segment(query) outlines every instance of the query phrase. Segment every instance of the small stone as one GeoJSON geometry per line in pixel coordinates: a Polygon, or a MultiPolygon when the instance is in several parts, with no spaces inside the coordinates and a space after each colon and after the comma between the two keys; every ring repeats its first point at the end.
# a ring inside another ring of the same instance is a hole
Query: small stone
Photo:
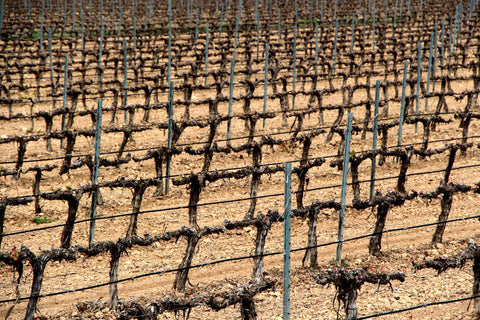
{"type": "Polygon", "coordinates": [[[102,311],[97,311],[95,314],[96,319],[103,319],[104,315],[102,311]]]}

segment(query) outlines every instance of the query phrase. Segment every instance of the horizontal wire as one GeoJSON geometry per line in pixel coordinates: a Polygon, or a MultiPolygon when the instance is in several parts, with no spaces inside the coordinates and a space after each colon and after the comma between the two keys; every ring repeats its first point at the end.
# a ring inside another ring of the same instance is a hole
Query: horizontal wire
{"type": "MultiPolygon", "coordinates": [[[[37,298],[54,296],[59,295],[84,291],[122,282],[130,281],[150,276],[159,275],[186,270],[199,268],[218,264],[228,262],[237,261],[255,258],[279,255],[283,255],[283,250],[255,255],[251,255],[221,259],[204,263],[193,265],[188,267],[176,268],[152,272],[116,280],[80,288],[67,290],[56,292],[25,297],[18,299],[8,299],[0,300],[0,303],[14,302],[20,300],[27,300],[31,298],[37,298]]],[[[453,219],[440,222],[434,222],[426,224],[405,227],[385,230],[381,232],[367,234],[342,240],[343,241],[333,241],[312,246],[297,248],[291,250],[291,252],[296,252],[303,251],[315,248],[323,247],[341,243],[349,242],[385,233],[400,231],[441,224],[480,218],[480,215],[475,215],[462,218],[453,219]]]]}
{"type": "MultiPolygon", "coordinates": [[[[163,212],[190,208],[193,206],[187,205],[182,206],[154,209],[140,211],[136,213],[132,212],[122,214],[85,219],[76,221],[70,224],[77,224],[97,220],[113,219],[139,214],[163,212]]],[[[249,197],[225,200],[203,203],[199,203],[195,206],[199,207],[222,204],[267,198],[283,196],[285,193],[274,193],[276,194],[258,195],[254,197],[249,197]]],[[[3,237],[21,234],[50,229],[62,227],[68,224],[58,224],[60,225],[48,226],[26,230],[17,231],[3,234],[3,237]]],[[[305,192],[310,192],[341,187],[341,183],[336,185],[325,186],[303,190],[305,192]]],[[[424,172],[406,174],[406,177],[447,171],[443,169],[424,172]]],[[[400,176],[393,176],[389,177],[377,178],[373,180],[362,180],[358,183],[362,183],[380,180],[386,180],[398,178],[400,176]]],[[[470,165],[452,168],[451,171],[475,167],[480,167],[479,163],[474,165],[470,165]]],[[[290,193],[294,194],[301,193],[298,191],[293,191],[290,193]]],[[[354,185],[350,181],[347,185],[354,185]]]]}

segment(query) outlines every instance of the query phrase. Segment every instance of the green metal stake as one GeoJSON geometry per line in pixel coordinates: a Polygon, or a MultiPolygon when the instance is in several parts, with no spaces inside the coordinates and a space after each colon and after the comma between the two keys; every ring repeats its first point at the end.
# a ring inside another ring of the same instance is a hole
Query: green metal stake
{"type": "Polygon", "coordinates": [[[199,19],[199,10],[197,7],[196,14],[196,23],[195,32],[194,47],[195,53],[196,51],[198,35],[199,19]]]}
{"type": "Polygon", "coordinates": [[[82,55],[85,55],[85,35],[84,18],[84,12],[82,8],[81,11],[81,40],[82,42],[81,47],[82,51],[82,55]]]}
{"type": "MultiPolygon", "coordinates": [[[[418,44],[417,65],[417,73],[416,94],[416,106],[415,113],[417,117],[419,114],[420,94],[421,94],[420,90],[422,73],[422,47],[421,42],[420,40],[418,44]]],[[[418,123],[415,123],[415,133],[418,133],[418,123]]]]}
{"type": "Polygon", "coordinates": [[[72,31],[75,31],[76,13],[76,0],[73,0],[72,9],[72,31]]]}
{"type": "Polygon", "coordinates": [[[233,59],[235,60],[236,58],[237,45],[238,39],[238,32],[240,20],[238,15],[237,17],[236,20],[235,34],[234,45],[233,59]]]}
{"type": "Polygon", "coordinates": [[[432,88],[432,92],[435,92],[435,88],[436,80],[435,82],[436,75],[437,57],[438,45],[437,41],[438,37],[438,29],[437,25],[435,25],[434,42],[434,55],[433,59],[432,76],[433,81],[432,88]]]}
{"type": "Polygon", "coordinates": [[[405,104],[406,86],[407,74],[408,64],[408,60],[404,60],[404,71],[402,85],[401,105],[400,114],[400,119],[398,131],[398,142],[397,144],[400,148],[402,141],[402,134],[404,118],[405,104]]]}
{"type": "Polygon", "coordinates": [[[278,43],[280,47],[281,43],[281,29],[282,31],[281,24],[281,12],[279,8],[278,11],[278,43]]]}
{"type": "Polygon", "coordinates": [[[169,82],[169,93],[168,116],[168,148],[169,154],[167,155],[166,172],[165,194],[167,194],[168,196],[169,191],[169,187],[171,164],[171,154],[170,152],[172,147],[173,125],[173,115],[174,93],[174,87],[173,82],[169,82]]]}
{"type": "Polygon", "coordinates": [[[255,0],[255,17],[256,23],[257,45],[257,60],[259,59],[259,55],[260,39],[260,25],[258,7],[258,0],[255,0]]]}
{"type": "Polygon", "coordinates": [[[388,18],[388,0],[385,0],[385,7],[384,18],[384,22],[385,26],[387,26],[388,18]]]}
{"type": "Polygon", "coordinates": [[[219,30],[219,41],[221,41],[221,37],[223,24],[224,14],[224,5],[222,2],[221,9],[221,18],[219,30]]]}
{"type": "Polygon", "coordinates": [[[101,27],[100,40],[99,47],[98,66],[98,84],[100,88],[102,85],[102,74],[101,70],[102,66],[102,57],[103,43],[104,27],[103,20],[101,23],[101,27]]]}
{"type": "Polygon", "coordinates": [[[375,12],[376,8],[375,6],[375,2],[373,2],[373,6],[372,21],[372,43],[373,49],[375,46],[375,29],[376,17],[375,12]]]}
{"type": "Polygon", "coordinates": [[[227,133],[227,144],[229,144],[230,143],[231,125],[232,109],[233,97],[233,83],[234,77],[235,63],[235,59],[231,59],[230,81],[229,88],[229,107],[228,112],[227,133]]]}
{"type": "Polygon", "coordinates": [[[208,74],[208,57],[209,39],[209,23],[207,23],[206,28],[206,40],[205,57],[205,86],[207,86],[208,74]]]}
{"type": "Polygon", "coordinates": [[[319,38],[319,29],[318,24],[316,24],[315,39],[315,67],[314,65],[315,76],[318,77],[318,58],[319,52],[318,48],[319,38]]]}
{"type": "MultiPolygon", "coordinates": [[[[167,79],[168,83],[170,84],[171,80],[171,62],[172,60],[171,55],[172,35],[172,0],[168,0],[168,5],[169,25],[169,31],[168,37],[169,35],[168,42],[168,60],[167,79]]],[[[197,25],[196,36],[197,38],[198,30],[198,9],[197,11],[197,25]]],[[[196,44],[196,37],[195,39],[195,46],[196,44]]],[[[207,40],[208,42],[208,37],[207,40]]]]}
{"type": "Polygon", "coordinates": [[[291,163],[285,163],[284,190],[284,251],[283,255],[284,259],[283,270],[283,320],[290,320],[290,284],[291,242],[291,174],[292,168],[291,163]]]}
{"type": "Polygon", "coordinates": [[[445,51],[445,18],[442,18],[442,28],[441,45],[441,53],[442,51],[441,60],[441,77],[443,78],[444,65],[445,51]]]}
{"type": "Polygon", "coordinates": [[[428,70],[427,85],[426,89],[425,106],[425,111],[429,110],[428,109],[428,99],[430,84],[431,75],[432,71],[432,67],[433,47],[433,43],[434,35],[432,31],[431,35],[429,55],[428,64],[428,70]]]}
{"type": "MultiPolygon", "coordinates": [[[[66,54],[65,59],[64,83],[63,94],[63,99],[62,112],[63,110],[62,117],[62,126],[61,128],[63,133],[65,131],[66,119],[66,115],[65,113],[67,101],[67,97],[68,77],[68,70],[69,58],[69,54],[66,54]]],[[[64,138],[62,138],[61,141],[61,147],[63,150],[64,146],[64,138]]]]}
{"type": "Polygon", "coordinates": [[[136,68],[136,63],[137,41],[137,37],[136,22],[136,18],[137,17],[133,16],[133,55],[134,53],[133,60],[133,64],[136,68]]]}
{"type": "Polygon", "coordinates": [[[367,12],[367,8],[365,6],[364,10],[363,19],[363,24],[362,39],[363,49],[365,46],[366,29],[367,12]]]}
{"type": "Polygon", "coordinates": [[[95,147],[94,164],[92,172],[92,183],[93,189],[91,194],[92,196],[90,222],[89,247],[92,248],[94,243],[95,225],[96,213],[96,209],[98,198],[98,188],[97,184],[100,158],[100,144],[101,140],[102,120],[102,100],[98,99],[97,114],[96,124],[95,139],[95,147]]]}
{"type": "Polygon", "coordinates": [[[399,0],[395,0],[394,15],[394,19],[393,24],[395,28],[396,25],[397,13],[398,1],[399,0]]]}
{"type": "Polygon", "coordinates": [[[48,36],[49,54],[49,62],[50,72],[50,76],[52,87],[52,93],[53,91],[54,80],[53,75],[53,66],[52,47],[52,38],[51,29],[52,28],[48,27],[48,36]]]}
{"type": "Polygon", "coordinates": [[[334,46],[333,63],[332,70],[333,68],[333,74],[337,73],[336,72],[336,65],[337,53],[337,49],[338,31],[338,19],[335,19],[335,31],[334,46]]]}
{"type": "MultiPolygon", "coordinates": [[[[377,149],[378,126],[379,101],[380,85],[380,81],[377,80],[375,88],[375,104],[374,108],[373,127],[373,133],[372,150],[374,153],[377,149]]],[[[376,163],[376,155],[372,156],[371,165],[370,188],[370,201],[372,201],[374,196],[375,186],[376,163]]]]}
{"type": "MultiPolygon", "coordinates": [[[[123,63],[124,69],[124,83],[123,87],[124,93],[123,97],[124,103],[124,107],[126,107],[128,102],[128,75],[127,56],[127,42],[125,38],[123,42],[124,52],[124,59],[123,63]]],[[[124,119],[126,125],[128,122],[128,112],[125,108],[124,115],[124,119]]]]}
{"type": "MultiPolygon", "coordinates": [[[[265,45],[265,62],[264,73],[265,71],[264,80],[264,96],[263,113],[265,114],[267,111],[267,102],[268,96],[267,92],[268,86],[268,56],[269,46],[267,42],[265,45]]],[[[263,128],[265,128],[266,124],[266,118],[264,118],[263,121],[263,128]]]]}
{"type": "Polygon", "coordinates": [[[350,52],[353,52],[355,36],[355,13],[353,13],[352,20],[352,26],[351,35],[350,48],[350,52]]]}
{"type": "Polygon", "coordinates": [[[2,28],[4,17],[4,13],[5,9],[4,2],[6,0],[1,0],[0,3],[0,38],[1,40],[2,28]]]}
{"type": "Polygon", "coordinates": [[[298,5],[296,2],[295,7],[295,25],[294,29],[293,46],[293,89],[292,106],[292,110],[295,110],[296,90],[296,55],[297,35],[298,14],[298,5]]]}
{"type": "MultiPolygon", "coordinates": [[[[42,1],[41,21],[40,31],[39,35],[39,39],[40,43],[39,44],[40,52],[44,51],[43,50],[43,38],[44,20],[44,1],[42,1]]],[[[3,16],[3,11],[2,14],[3,16]]]]}
{"type": "Polygon", "coordinates": [[[353,113],[349,112],[348,114],[346,131],[343,164],[342,182],[341,195],[341,209],[339,214],[338,235],[338,241],[336,253],[336,261],[341,264],[342,256],[343,233],[344,231],[345,207],[346,201],[347,183],[348,171],[350,152],[350,143],[351,139],[352,127],[353,113]]]}

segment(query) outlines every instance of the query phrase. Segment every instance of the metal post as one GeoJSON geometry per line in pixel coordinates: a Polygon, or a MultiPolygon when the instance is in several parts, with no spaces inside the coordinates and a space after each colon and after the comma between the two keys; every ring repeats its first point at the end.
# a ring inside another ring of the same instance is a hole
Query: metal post
{"type": "MultiPolygon", "coordinates": [[[[417,65],[417,74],[416,95],[416,104],[415,113],[417,117],[419,114],[420,94],[421,94],[420,90],[422,73],[422,62],[421,64],[422,56],[422,47],[421,42],[420,40],[418,44],[417,65]]],[[[415,133],[419,132],[418,131],[418,123],[416,123],[415,126],[415,133]]]]}
{"type": "Polygon", "coordinates": [[[102,20],[101,24],[101,28],[100,39],[99,47],[98,64],[98,85],[101,89],[102,85],[102,70],[101,72],[102,64],[102,55],[103,43],[104,25],[102,20]]]}
{"type": "Polygon", "coordinates": [[[168,115],[168,144],[167,146],[169,153],[167,156],[166,171],[165,192],[168,196],[169,190],[170,178],[171,172],[170,174],[171,164],[171,154],[170,152],[172,147],[173,125],[173,115],[174,93],[174,86],[172,80],[169,84],[169,92],[168,115]]]}
{"type": "Polygon", "coordinates": [[[209,24],[207,21],[206,30],[206,39],[205,56],[205,86],[207,86],[208,74],[208,57],[209,39],[209,24]]]}
{"type": "Polygon", "coordinates": [[[91,204],[90,225],[89,243],[90,249],[94,243],[95,223],[96,213],[96,209],[98,198],[98,186],[97,186],[99,166],[100,154],[100,147],[102,124],[102,100],[98,99],[96,126],[95,137],[95,147],[94,164],[92,172],[92,200],[91,204]]]}
{"type": "Polygon", "coordinates": [[[292,110],[295,110],[296,90],[296,55],[297,35],[298,14],[298,5],[295,1],[295,23],[293,39],[293,89],[292,106],[292,110]]]}
{"type": "Polygon", "coordinates": [[[72,32],[76,31],[75,30],[76,14],[76,0],[73,0],[72,9],[72,32]]]}
{"type": "Polygon", "coordinates": [[[197,7],[196,14],[196,25],[195,30],[194,47],[194,51],[196,52],[197,43],[198,35],[199,18],[199,10],[197,7]]]}
{"type": "Polygon", "coordinates": [[[260,39],[260,25],[258,7],[258,0],[255,0],[255,15],[256,25],[257,43],[257,60],[259,59],[259,55],[260,39]]]}
{"type": "Polygon", "coordinates": [[[352,125],[353,113],[349,112],[348,114],[346,131],[345,140],[344,157],[343,162],[342,185],[341,192],[341,209],[339,214],[338,233],[338,241],[336,253],[336,261],[341,264],[342,250],[343,238],[344,226],[345,206],[346,200],[347,182],[349,161],[350,151],[350,145],[352,129],[352,125]]]}
{"type": "MultiPolygon", "coordinates": [[[[375,104],[374,108],[373,127],[373,133],[372,150],[374,153],[377,149],[378,126],[379,99],[380,85],[380,81],[377,80],[375,88],[375,104]]],[[[370,188],[370,200],[373,200],[375,187],[375,182],[376,160],[376,154],[372,158],[371,165],[370,188]]]]}
{"type": "Polygon", "coordinates": [[[445,51],[445,18],[442,18],[442,28],[441,45],[441,50],[442,54],[441,59],[441,77],[443,78],[444,65],[445,51]]]}
{"type": "Polygon", "coordinates": [[[53,70],[53,66],[52,47],[52,38],[51,29],[52,28],[48,27],[48,36],[49,54],[49,62],[50,72],[50,76],[52,87],[52,92],[53,94],[54,86],[53,70]]]}
{"type": "Polygon", "coordinates": [[[85,35],[84,18],[84,12],[82,8],[81,11],[81,42],[82,40],[81,46],[82,52],[82,56],[85,56],[85,35]]]}
{"type": "Polygon", "coordinates": [[[283,255],[284,259],[283,270],[283,320],[290,320],[290,272],[291,228],[291,163],[285,163],[284,205],[284,251],[283,255]]]}
{"type": "MultiPolygon", "coordinates": [[[[265,64],[264,73],[265,71],[264,80],[264,96],[263,113],[266,113],[267,111],[267,102],[268,96],[267,92],[268,84],[268,56],[269,46],[267,42],[265,45],[265,64]]],[[[263,121],[263,128],[265,128],[266,124],[266,118],[264,118],[263,121]]]]}
{"type": "MultiPolygon", "coordinates": [[[[167,79],[168,83],[170,84],[171,80],[171,60],[172,62],[171,55],[172,33],[172,0],[168,0],[168,5],[169,25],[169,30],[168,37],[169,35],[168,42],[168,60],[167,79]]],[[[198,13],[197,15],[197,28],[198,26],[198,13]]],[[[198,33],[198,28],[197,31],[198,33]]]]}
{"type": "MultiPolygon", "coordinates": [[[[41,23],[39,35],[39,47],[41,53],[43,50],[43,37],[44,19],[44,1],[42,1],[41,21],[41,23]]],[[[2,14],[3,16],[3,11],[2,14]]]]}
{"type": "Polygon", "coordinates": [[[228,112],[227,133],[227,143],[228,145],[230,141],[231,127],[232,108],[233,98],[233,83],[234,77],[235,63],[235,59],[231,59],[230,81],[229,86],[229,107],[228,112]]]}
{"type": "Polygon", "coordinates": [[[428,64],[428,68],[427,85],[426,89],[425,106],[425,111],[429,110],[428,109],[428,98],[430,85],[430,81],[432,70],[432,66],[433,46],[433,37],[434,33],[432,31],[430,41],[430,46],[428,64]]]}
{"type": "Polygon", "coordinates": [[[238,38],[238,32],[240,20],[239,16],[237,16],[236,21],[235,32],[234,47],[233,58],[235,61],[236,57],[237,46],[238,38]]]}
{"type": "Polygon", "coordinates": [[[219,31],[219,40],[221,43],[221,37],[223,25],[224,13],[224,5],[222,1],[221,10],[221,15],[219,31]]]}
{"type": "MultiPolygon", "coordinates": [[[[69,58],[69,54],[66,54],[65,59],[65,63],[64,82],[63,95],[63,99],[62,112],[63,110],[62,117],[62,132],[65,131],[66,119],[66,115],[65,113],[67,101],[67,97],[68,77],[68,70],[69,58]]],[[[61,141],[61,147],[63,150],[64,146],[64,138],[62,138],[61,141]]]]}
{"type": "Polygon", "coordinates": [[[398,132],[398,141],[397,146],[401,146],[404,117],[405,105],[406,86],[407,74],[408,64],[408,60],[404,60],[404,72],[403,76],[402,87],[401,104],[399,125],[398,132]]]}
{"type": "Polygon", "coordinates": [[[372,22],[372,49],[374,49],[375,45],[375,22],[376,18],[375,13],[376,8],[375,6],[375,2],[373,1],[373,5],[372,22]]]}
{"type": "Polygon", "coordinates": [[[278,9],[278,44],[280,47],[281,43],[281,11],[282,10],[278,9]]]}
{"type": "Polygon", "coordinates": [[[353,13],[352,20],[352,24],[351,37],[350,46],[350,50],[351,54],[353,52],[355,36],[355,13],[353,13]]]}
{"type": "MultiPolygon", "coordinates": [[[[124,93],[123,97],[124,103],[123,103],[126,108],[128,101],[128,75],[127,56],[127,43],[125,38],[123,42],[124,48],[124,59],[123,63],[124,69],[124,83],[123,87],[124,93]]],[[[128,122],[128,112],[125,108],[124,114],[124,120],[127,125],[128,122]]]]}
{"type": "Polygon", "coordinates": [[[432,69],[432,77],[433,81],[432,88],[432,92],[435,92],[435,88],[436,80],[435,82],[436,74],[437,59],[438,43],[438,28],[436,23],[435,27],[434,38],[433,37],[434,44],[433,48],[434,48],[433,64],[432,69]]]}
{"type": "Polygon", "coordinates": [[[0,40],[1,38],[2,28],[4,16],[5,7],[4,2],[6,0],[1,0],[0,3],[0,40]]]}
{"type": "Polygon", "coordinates": [[[385,0],[385,7],[384,18],[384,22],[385,26],[387,26],[388,18],[388,0],[385,0]]]}
{"type": "Polygon", "coordinates": [[[396,24],[397,14],[398,0],[395,0],[394,14],[394,18],[393,25],[395,28],[396,24]]]}
{"type": "Polygon", "coordinates": [[[319,38],[319,29],[318,24],[316,24],[315,37],[315,67],[314,65],[315,74],[316,78],[318,75],[318,58],[319,52],[318,48],[319,38]]]}
{"type": "Polygon", "coordinates": [[[338,18],[336,18],[335,21],[335,30],[334,47],[333,60],[333,64],[332,68],[333,70],[333,74],[337,73],[336,72],[336,68],[337,50],[338,30],[338,18]]]}
{"type": "Polygon", "coordinates": [[[133,16],[133,64],[135,68],[136,66],[136,60],[137,42],[137,37],[136,22],[136,18],[137,17],[133,16]]]}
{"type": "Polygon", "coordinates": [[[362,36],[362,40],[363,48],[365,47],[365,43],[366,29],[367,12],[367,8],[365,6],[364,10],[363,19],[363,25],[362,36]]]}

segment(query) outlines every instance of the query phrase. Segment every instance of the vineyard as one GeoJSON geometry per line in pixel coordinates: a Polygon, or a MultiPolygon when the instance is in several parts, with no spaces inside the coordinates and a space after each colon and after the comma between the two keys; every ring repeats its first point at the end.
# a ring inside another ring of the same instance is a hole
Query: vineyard
{"type": "Polygon", "coordinates": [[[0,0],[0,315],[6,319],[295,319],[476,319],[480,318],[480,208],[480,111],[477,98],[480,91],[480,14],[477,0],[454,1],[370,0],[71,0],[0,0]]]}

